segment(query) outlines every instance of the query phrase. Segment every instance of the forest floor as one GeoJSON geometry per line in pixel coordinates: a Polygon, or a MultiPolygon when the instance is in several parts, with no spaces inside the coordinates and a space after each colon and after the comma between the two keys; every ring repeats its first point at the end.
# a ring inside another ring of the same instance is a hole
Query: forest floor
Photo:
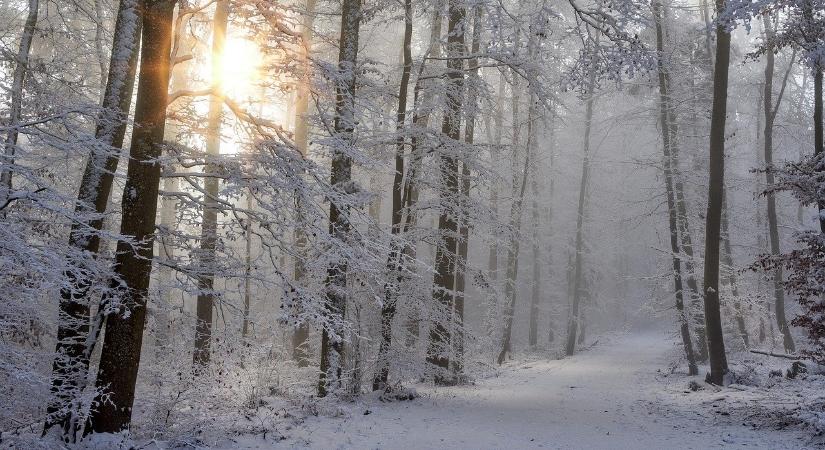
{"type": "MultiPolygon", "coordinates": [[[[506,364],[495,376],[477,381],[475,385],[444,388],[419,387],[417,400],[386,403],[370,397],[343,407],[334,418],[328,414],[310,415],[267,437],[243,435],[215,442],[219,448],[441,449],[448,448],[497,449],[677,449],[754,448],[775,449],[814,448],[822,402],[822,379],[814,382],[771,377],[777,381],[765,382],[772,360],[732,362],[737,371],[752,373],[740,378],[737,383],[753,382],[720,388],[706,385],[699,376],[692,378],[671,368],[678,359],[678,348],[673,339],[662,332],[602,335],[597,344],[572,357],[559,360],[517,359],[506,364]],[[698,382],[698,391],[688,389],[690,381],[698,382]]],[[[788,365],[789,361],[781,360],[777,364],[788,365]]]]}

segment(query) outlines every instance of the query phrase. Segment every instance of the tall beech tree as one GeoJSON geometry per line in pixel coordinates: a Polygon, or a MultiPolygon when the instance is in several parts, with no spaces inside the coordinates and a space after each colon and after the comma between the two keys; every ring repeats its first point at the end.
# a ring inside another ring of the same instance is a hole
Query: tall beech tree
{"type": "MultiPolygon", "coordinates": [[[[340,30],[338,65],[338,83],[336,87],[334,126],[338,146],[333,149],[330,184],[337,192],[337,197],[330,200],[329,221],[329,234],[338,239],[345,242],[351,229],[348,205],[338,202],[343,200],[351,186],[352,176],[352,147],[354,143],[355,117],[355,96],[359,34],[362,17],[362,5],[360,0],[344,0],[342,7],[342,18],[340,30]]],[[[327,289],[325,307],[329,325],[324,327],[322,334],[318,389],[318,396],[322,397],[343,387],[344,332],[341,326],[346,313],[347,299],[347,273],[348,263],[346,259],[341,258],[328,268],[326,281],[327,289]]]]}
{"type": "MultiPolygon", "coordinates": [[[[709,179],[705,234],[704,279],[703,291],[706,327],[710,367],[708,379],[713,384],[722,385],[728,370],[720,309],[719,281],[721,229],[721,217],[724,189],[724,172],[725,130],[727,110],[728,83],[731,35],[725,24],[721,22],[716,25],[716,47],[715,58],[709,153],[709,179]]],[[[724,14],[725,0],[716,0],[717,14],[724,14]]]]}
{"type": "Polygon", "coordinates": [[[434,321],[430,328],[427,361],[444,371],[434,377],[437,383],[454,383],[456,380],[446,372],[450,367],[449,347],[451,343],[452,325],[445,320],[448,311],[453,311],[456,306],[455,295],[455,275],[458,246],[458,224],[454,213],[450,210],[461,194],[459,164],[461,121],[464,92],[464,62],[465,44],[464,29],[466,17],[466,10],[461,0],[448,0],[447,61],[446,105],[441,130],[448,142],[443,148],[439,155],[440,172],[443,185],[439,194],[441,204],[438,221],[439,243],[436,249],[433,300],[441,318],[434,321]]]}
{"type": "Polygon", "coordinates": [[[101,307],[106,311],[106,327],[96,382],[98,392],[84,433],[115,433],[127,429],[130,425],[142,345],[151,268],[160,176],[160,165],[158,159],[162,152],[169,82],[171,43],[175,0],[144,0],[142,7],[142,33],[139,78],[131,144],[122,204],[121,238],[117,244],[115,267],[116,278],[113,282],[114,292],[101,307]]]}
{"type": "MultiPolygon", "coordinates": [[[[134,83],[142,21],[138,12],[139,0],[124,0],[119,3],[114,31],[110,62],[102,104],[95,131],[95,139],[84,169],[75,210],[84,220],[73,223],[69,236],[69,247],[95,255],[99,252],[101,238],[99,232],[103,225],[103,215],[108,204],[126,130],[134,83]]],[[[63,430],[64,438],[72,442],[80,426],[75,409],[85,383],[92,347],[88,341],[91,307],[88,296],[90,286],[95,280],[88,279],[81,261],[72,260],[64,274],[66,279],[59,305],[59,319],[51,388],[52,398],[47,408],[48,417],[44,425],[44,433],[58,424],[63,430]]]]}

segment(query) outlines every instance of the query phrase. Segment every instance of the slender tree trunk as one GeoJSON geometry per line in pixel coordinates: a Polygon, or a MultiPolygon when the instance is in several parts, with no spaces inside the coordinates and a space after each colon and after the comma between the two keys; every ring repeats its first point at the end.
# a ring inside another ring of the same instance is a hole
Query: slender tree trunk
{"type": "Polygon", "coordinates": [[[203,211],[199,258],[201,266],[198,277],[198,292],[196,311],[196,327],[194,344],[193,361],[196,367],[208,365],[210,358],[210,354],[215,296],[214,285],[216,266],[216,255],[219,179],[213,175],[218,171],[217,160],[220,156],[221,126],[223,107],[223,80],[221,75],[229,13],[229,0],[218,0],[213,21],[212,62],[211,84],[212,88],[209,104],[206,139],[206,176],[203,181],[204,188],[203,211]]]}
{"type": "MultiPolygon", "coordinates": [[[[243,306],[242,327],[241,334],[244,339],[249,337],[249,319],[252,293],[251,288],[252,264],[252,242],[253,238],[252,233],[253,230],[251,217],[247,217],[244,227],[245,241],[245,266],[243,306]]],[[[247,198],[247,209],[251,211],[253,207],[253,198],[250,191],[247,198]]]]}
{"type": "MultiPolygon", "coordinates": [[[[295,126],[294,141],[297,148],[305,157],[308,153],[309,147],[309,126],[307,114],[309,109],[309,99],[311,91],[311,75],[310,58],[314,33],[314,19],[316,0],[306,0],[306,9],[301,28],[303,49],[301,54],[302,78],[298,88],[295,110],[295,126]]],[[[302,283],[306,276],[305,261],[306,257],[307,237],[302,225],[304,219],[303,208],[300,197],[296,196],[295,208],[297,219],[297,225],[295,229],[295,241],[298,252],[294,265],[294,277],[296,282],[302,283]]],[[[309,365],[308,343],[309,333],[309,324],[301,323],[293,330],[292,341],[292,356],[299,367],[305,367],[309,365]]]]}
{"type": "MultiPolygon", "coordinates": [[[[439,156],[441,179],[444,185],[440,194],[441,208],[438,224],[441,243],[436,248],[433,299],[436,312],[430,331],[430,340],[427,355],[427,362],[447,371],[450,367],[449,348],[452,338],[451,330],[444,317],[439,317],[438,311],[444,314],[455,309],[455,265],[458,248],[458,226],[454,212],[450,211],[453,201],[460,196],[459,174],[457,147],[460,137],[464,82],[463,66],[464,46],[464,30],[466,11],[459,0],[448,0],[447,76],[446,109],[442,124],[442,134],[451,141],[439,156]]],[[[452,383],[456,381],[446,375],[440,374],[435,377],[436,383],[452,383]]]]}
{"type": "MultiPolygon", "coordinates": [[[[340,78],[336,91],[336,102],[334,124],[334,130],[343,148],[334,148],[331,166],[331,184],[334,189],[343,191],[350,182],[352,173],[352,159],[349,153],[354,138],[355,120],[355,110],[356,68],[361,15],[361,0],[343,0],[341,20],[338,69],[340,78]]],[[[346,259],[342,258],[330,266],[327,271],[327,295],[325,307],[329,325],[322,330],[320,369],[318,387],[318,396],[322,397],[342,387],[342,366],[344,359],[343,322],[346,313],[347,295],[347,275],[348,265],[346,259]]],[[[340,241],[347,241],[351,227],[348,207],[330,202],[330,216],[329,233],[340,241]]]]}
{"type": "MultiPolygon", "coordinates": [[[[405,233],[417,220],[417,213],[411,208],[418,202],[419,192],[416,179],[423,163],[426,152],[420,145],[419,132],[429,126],[430,112],[429,106],[433,98],[432,90],[424,91],[425,81],[424,76],[427,61],[423,61],[420,65],[413,91],[412,119],[413,131],[410,141],[410,162],[407,166],[407,173],[405,177],[404,193],[402,202],[404,210],[408,211],[404,229],[405,233]]],[[[438,0],[433,9],[427,54],[437,58],[441,56],[439,41],[442,27],[442,14],[444,3],[438,0]]],[[[406,346],[411,348],[419,339],[420,330],[423,315],[419,304],[411,304],[409,308],[406,326],[408,332],[406,346]]],[[[404,256],[407,260],[412,261],[416,260],[417,250],[415,245],[405,246],[404,256]]]]}
{"type": "MultiPolygon", "coordinates": [[[[714,71],[713,99],[709,151],[709,179],[708,202],[706,217],[706,231],[704,275],[704,304],[710,366],[709,382],[722,386],[724,377],[728,371],[720,310],[719,281],[719,263],[721,214],[724,185],[724,168],[725,130],[728,88],[728,74],[730,54],[730,35],[722,24],[716,26],[716,51],[714,71]]],[[[716,0],[716,7],[719,14],[724,13],[725,0],[716,0]]]]}
{"type": "Polygon", "coordinates": [[[171,40],[173,22],[174,0],[152,0],[143,5],[143,32],[140,71],[134,129],[124,192],[129,193],[123,197],[121,235],[131,237],[130,241],[118,240],[115,269],[120,281],[115,287],[118,291],[118,298],[109,300],[111,311],[107,316],[106,330],[96,382],[98,392],[85,433],[116,433],[129,428],[140,357],[153,252],[153,244],[160,175],[159,157],[163,146],[169,79],[171,40]]]}
{"type": "Polygon", "coordinates": [[[582,289],[584,246],[584,219],[586,206],[587,188],[590,166],[590,144],[594,103],[595,73],[592,73],[588,85],[588,97],[586,101],[585,122],[582,170],[578,204],[576,232],[576,250],[574,266],[573,297],[568,322],[568,332],[565,351],[568,356],[573,355],[575,351],[578,328],[580,320],[580,308],[582,289]]]}
{"type": "MultiPolygon", "coordinates": [[[[773,164],[773,131],[775,116],[773,102],[774,50],[775,35],[767,16],[763,16],[763,25],[765,29],[766,44],[768,49],[765,53],[766,58],[765,77],[763,100],[765,122],[764,127],[764,152],[765,164],[769,166],[773,164]]],[[[780,264],[774,270],[773,278],[775,303],[774,308],[778,327],[783,336],[783,344],[786,352],[795,352],[795,346],[785,315],[783,280],[783,272],[780,264]]],[[[771,254],[780,255],[780,247],[775,195],[771,192],[767,192],[767,209],[771,254]]],[[[766,174],[766,184],[771,187],[774,183],[774,175],[769,170],[766,174]]],[[[781,97],[777,102],[778,107],[781,97]]]]}
{"type": "MultiPolygon", "coordinates": [[[[510,216],[510,227],[512,236],[508,246],[507,271],[505,282],[505,298],[504,325],[502,346],[497,358],[497,363],[501,366],[507,354],[511,352],[511,340],[516,294],[519,260],[520,241],[522,206],[531,162],[532,144],[531,140],[532,136],[532,122],[528,121],[528,140],[525,153],[525,159],[520,182],[515,187],[510,216]]],[[[535,102],[531,102],[532,109],[535,102]]]]}
{"type": "MultiPolygon", "coordinates": [[[[462,212],[459,230],[460,236],[456,266],[455,283],[456,296],[454,312],[455,328],[457,336],[453,339],[454,343],[453,373],[456,377],[463,372],[464,338],[464,312],[466,296],[466,278],[469,244],[469,204],[471,181],[471,172],[466,160],[462,162],[461,177],[461,192],[462,212]]],[[[480,81],[477,55],[480,49],[481,31],[481,25],[483,10],[477,6],[473,8],[473,22],[471,49],[472,58],[468,62],[468,76],[470,81],[467,91],[467,115],[464,141],[468,149],[474,144],[476,113],[478,105],[478,85],[480,81]]],[[[468,154],[465,158],[469,158],[468,154]]]]}
{"type": "Polygon", "coordinates": [[[539,231],[540,219],[538,200],[539,193],[537,179],[538,174],[536,168],[534,168],[531,182],[532,206],[532,220],[533,236],[532,263],[533,267],[532,280],[532,287],[530,309],[528,337],[528,343],[531,348],[535,348],[538,342],[538,325],[539,305],[541,297],[541,281],[542,277],[541,272],[542,267],[540,263],[540,235],[539,231]]]}
{"type": "Polygon", "coordinates": [[[732,251],[731,239],[729,231],[729,210],[727,198],[727,190],[724,191],[723,206],[721,221],[721,231],[723,240],[722,261],[726,268],[726,282],[730,287],[733,298],[735,315],[735,319],[740,336],[746,348],[749,347],[749,337],[745,320],[742,310],[737,283],[732,251]]]}
{"type": "MultiPolygon", "coordinates": [[[[494,120],[495,132],[494,142],[491,148],[491,162],[494,168],[498,164],[502,141],[504,90],[505,84],[504,75],[500,73],[498,84],[498,90],[494,120]]],[[[494,282],[498,279],[498,255],[499,251],[498,246],[498,236],[494,229],[492,236],[488,260],[488,270],[491,281],[494,282]]],[[[497,181],[492,180],[490,190],[490,203],[494,217],[498,218],[499,202],[498,194],[499,187],[497,181]]]]}
{"type": "MultiPolygon", "coordinates": [[[[19,43],[18,51],[14,63],[14,70],[12,75],[11,96],[9,108],[8,132],[5,138],[2,169],[0,171],[0,189],[4,190],[2,201],[7,200],[12,193],[13,164],[14,166],[22,111],[23,92],[28,69],[30,53],[38,18],[39,0],[28,0],[28,9],[27,16],[19,43]]],[[[5,210],[0,214],[5,215],[5,210]]]]}
{"type": "Polygon", "coordinates": [[[385,296],[381,311],[381,338],[377,363],[378,367],[373,382],[373,390],[386,389],[389,371],[388,355],[392,344],[392,326],[396,312],[400,286],[402,280],[403,244],[398,238],[401,231],[401,225],[404,212],[403,208],[405,140],[403,133],[405,128],[408,91],[412,67],[412,54],[411,47],[413,27],[413,21],[412,0],[404,0],[405,24],[402,46],[403,52],[402,72],[399,89],[399,98],[396,114],[396,139],[395,172],[393,181],[391,231],[393,238],[387,264],[389,275],[389,280],[385,285],[385,296]]]}
{"type": "MultiPolygon", "coordinates": [[[[822,97],[823,93],[823,70],[819,65],[816,69],[814,83],[814,117],[815,143],[815,155],[820,155],[823,151],[823,101],[822,97]]],[[[820,201],[818,204],[820,231],[825,234],[825,202],[820,201]]]]}
{"type": "MultiPolygon", "coordinates": [[[[102,110],[97,122],[95,135],[96,141],[87,161],[79,191],[76,213],[90,216],[73,224],[69,235],[69,247],[96,256],[100,247],[99,231],[103,225],[103,214],[109,201],[113,180],[126,130],[134,83],[141,25],[138,9],[138,0],[122,0],[119,4],[109,67],[103,99],[102,110]]],[[[90,308],[88,293],[92,282],[83,273],[84,268],[80,261],[69,261],[69,269],[64,272],[65,286],[61,291],[56,349],[52,372],[51,398],[47,407],[47,418],[44,425],[44,433],[57,424],[63,429],[63,438],[73,442],[81,424],[77,423],[77,411],[87,375],[93,342],[89,342],[90,308]]]]}
{"type": "MultiPolygon", "coordinates": [[[[514,172],[513,201],[511,208],[509,227],[512,234],[508,247],[507,274],[505,281],[505,297],[504,326],[502,344],[497,360],[498,365],[502,364],[507,354],[512,352],[512,334],[517,288],[522,219],[522,211],[527,183],[530,174],[535,142],[535,122],[537,118],[538,95],[534,85],[536,77],[532,72],[528,84],[527,142],[525,148],[524,165],[520,172],[521,176],[519,181],[519,171],[514,172]]],[[[520,144],[519,135],[518,111],[519,101],[517,94],[518,88],[517,80],[519,75],[514,72],[513,88],[514,154],[518,155],[518,148],[520,144]]],[[[538,44],[536,34],[540,33],[531,24],[528,40],[528,56],[531,60],[535,60],[538,44]]]]}
{"type": "Polygon", "coordinates": [[[689,325],[685,312],[681,269],[678,222],[673,185],[673,162],[672,147],[674,138],[669,115],[672,111],[667,72],[662,59],[664,55],[664,38],[662,8],[660,1],[654,1],[653,10],[656,27],[656,36],[658,57],[657,62],[660,99],[660,121],[662,132],[664,173],[667,197],[670,240],[672,255],[672,269],[674,280],[674,289],[676,301],[676,308],[679,319],[680,330],[690,376],[698,374],[689,325]]]}

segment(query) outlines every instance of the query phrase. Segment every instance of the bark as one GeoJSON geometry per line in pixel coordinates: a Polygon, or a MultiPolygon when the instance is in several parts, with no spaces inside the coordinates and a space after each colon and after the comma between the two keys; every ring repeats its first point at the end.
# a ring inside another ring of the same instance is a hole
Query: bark
{"type": "MultiPolygon", "coordinates": [[[[823,101],[822,97],[823,93],[823,71],[821,67],[816,68],[814,83],[814,112],[815,150],[815,155],[820,155],[823,151],[823,101]]],[[[825,234],[825,202],[820,201],[818,205],[820,231],[825,234]]]]}
{"type": "MultiPolygon", "coordinates": [[[[302,78],[298,88],[295,110],[295,126],[294,141],[297,148],[302,155],[306,156],[309,150],[308,139],[309,125],[307,115],[309,108],[309,99],[311,91],[311,75],[310,58],[314,33],[314,17],[316,0],[306,0],[306,9],[301,28],[302,44],[301,62],[302,66],[302,78]]],[[[297,283],[302,283],[306,276],[305,260],[306,256],[307,237],[302,225],[304,215],[300,197],[296,196],[295,208],[297,220],[297,225],[295,231],[295,241],[298,252],[294,265],[294,278],[297,283]]],[[[301,323],[293,330],[292,341],[292,355],[298,366],[303,367],[308,366],[310,361],[308,352],[309,324],[301,323]]]]}
{"type": "MultiPolygon", "coordinates": [[[[193,362],[196,368],[207,365],[210,360],[210,354],[215,296],[214,285],[216,266],[216,256],[219,180],[216,176],[206,176],[203,180],[204,187],[203,212],[199,257],[201,265],[197,279],[198,291],[196,310],[196,325],[193,358],[193,362]]],[[[217,161],[220,155],[222,110],[223,110],[223,82],[221,73],[229,13],[229,0],[219,0],[216,4],[215,14],[213,19],[211,87],[212,91],[209,102],[206,136],[206,165],[205,172],[209,175],[216,174],[218,170],[217,161]]]]}
{"type": "MultiPolygon", "coordinates": [[[[716,26],[716,50],[714,71],[713,100],[709,148],[709,177],[708,200],[706,219],[706,232],[704,274],[704,307],[710,366],[710,373],[708,379],[713,384],[722,385],[724,377],[728,371],[720,310],[719,285],[719,262],[722,200],[724,187],[724,168],[725,132],[728,86],[728,78],[730,54],[730,35],[721,24],[716,26]]],[[[719,14],[723,13],[725,4],[724,0],[716,0],[716,7],[719,14]]]]}
{"type": "MultiPolygon", "coordinates": [[[[75,210],[82,217],[72,225],[69,237],[69,248],[95,256],[100,250],[100,236],[97,232],[103,227],[103,214],[107,207],[126,129],[135,77],[141,24],[138,9],[138,0],[124,0],[119,3],[109,67],[101,110],[95,130],[95,143],[86,163],[75,210]]],[[[90,308],[88,293],[93,281],[84,276],[82,262],[73,260],[68,262],[70,268],[64,272],[65,286],[61,291],[55,358],[52,369],[51,394],[44,426],[44,433],[54,426],[61,426],[66,441],[73,441],[81,425],[78,421],[77,410],[88,371],[93,342],[88,341],[90,324],[90,308]]]]}
{"type": "Polygon", "coordinates": [[[402,72],[399,89],[399,98],[396,114],[396,139],[395,172],[393,181],[392,196],[391,234],[393,238],[387,264],[390,279],[385,285],[385,296],[381,311],[381,338],[377,362],[378,368],[373,381],[373,390],[379,390],[386,389],[389,372],[389,365],[388,356],[392,343],[392,326],[396,312],[402,275],[403,244],[399,238],[404,210],[403,206],[405,143],[403,132],[405,128],[408,91],[412,67],[412,54],[411,47],[413,27],[413,21],[412,0],[404,0],[405,23],[402,47],[403,53],[402,72]]]}
{"type": "MultiPolygon", "coordinates": [[[[529,101],[527,119],[527,140],[525,150],[524,165],[520,172],[522,177],[518,180],[519,170],[514,175],[513,202],[511,206],[509,228],[512,234],[508,247],[507,274],[505,281],[505,298],[504,323],[502,346],[496,362],[501,366],[507,354],[512,352],[512,346],[511,342],[517,289],[522,218],[522,211],[527,182],[530,175],[531,159],[534,152],[535,138],[534,134],[538,100],[535,88],[535,74],[531,73],[528,82],[528,95],[529,101]]],[[[514,97],[513,103],[514,135],[514,154],[519,155],[517,149],[520,145],[519,136],[518,110],[519,100],[517,94],[518,86],[516,82],[518,74],[514,73],[513,87],[514,97]]],[[[528,56],[534,60],[537,50],[537,31],[531,28],[528,43],[528,56]]]]}
{"type": "MultiPolygon", "coordinates": [[[[423,75],[426,67],[426,59],[420,65],[413,91],[413,116],[412,120],[414,131],[410,141],[410,152],[411,162],[407,166],[407,171],[404,182],[403,209],[408,212],[404,227],[404,233],[417,221],[417,214],[411,209],[418,202],[419,192],[416,180],[426,153],[425,149],[420,148],[420,141],[417,135],[419,131],[429,126],[430,110],[427,106],[432,102],[433,92],[424,90],[425,80],[423,75]],[[423,109],[419,105],[427,105],[423,109]]],[[[442,12],[444,3],[438,1],[434,8],[430,29],[429,45],[426,53],[438,59],[441,55],[441,51],[439,42],[442,26],[442,12]]],[[[418,340],[421,326],[422,313],[418,305],[410,305],[406,327],[408,332],[406,346],[411,347],[418,340]]],[[[405,247],[404,254],[407,260],[416,260],[417,248],[413,245],[405,247]]]]}
{"type": "MultiPolygon", "coordinates": [[[[252,294],[251,289],[252,263],[252,242],[253,238],[252,233],[252,222],[251,217],[247,217],[244,227],[245,241],[245,267],[242,325],[241,334],[243,339],[249,337],[249,318],[252,294]]],[[[253,207],[253,198],[251,192],[247,194],[247,209],[251,211],[253,207]]]]}
{"type": "MultiPolygon", "coordinates": [[[[336,101],[334,121],[334,129],[341,147],[336,147],[333,151],[330,182],[334,190],[344,191],[352,178],[352,161],[349,151],[354,139],[355,117],[355,105],[354,105],[357,58],[362,5],[360,0],[344,0],[342,7],[342,19],[340,31],[338,71],[340,78],[336,91],[336,101]]],[[[342,323],[346,314],[347,294],[347,275],[348,265],[345,258],[341,258],[328,267],[326,282],[327,290],[325,310],[329,324],[322,330],[320,370],[318,385],[318,397],[324,397],[342,387],[342,365],[345,358],[342,323]]],[[[336,239],[346,243],[351,227],[349,216],[349,207],[330,201],[329,232],[336,239]]]]}
{"type": "MultiPolygon", "coordinates": [[[[22,114],[23,91],[27,74],[31,49],[38,18],[39,0],[29,0],[27,16],[19,43],[18,50],[14,64],[10,96],[8,127],[8,132],[5,138],[2,170],[0,170],[0,189],[4,189],[3,198],[4,203],[12,193],[12,182],[20,123],[22,114]]],[[[1,214],[6,215],[4,210],[1,214]]]]}
{"type": "MultiPolygon", "coordinates": [[[[497,167],[498,163],[502,140],[503,116],[504,92],[504,76],[500,72],[494,121],[495,131],[494,142],[491,148],[491,162],[493,167],[497,167]]],[[[498,264],[498,238],[495,228],[492,234],[492,241],[490,247],[488,259],[488,270],[491,281],[494,282],[498,279],[499,262],[498,264]]],[[[493,217],[497,219],[499,206],[498,191],[499,186],[496,180],[492,180],[490,196],[490,201],[493,217]]]]}
{"type": "Polygon", "coordinates": [[[737,283],[732,251],[731,239],[729,231],[729,211],[727,197],[727,190],[724,191],[723,206],[721,221],[721,230],[723,242],[722,257],[722,262],[725,266],[726,274],[725,280],[731,289],[731,294],[733,298],[735,318],[739,334],[746,348],[749,346],[749,337],[745,320],[742,310],[737,283]]]}
{"type": "MultiPolygon", "coordinates": [[[[531,160],[532,134],[532,124],[528,121],[528,139],[520,184],[515,185],[518,189],[514,191],[514,198],[510,214],[510,225],[512,236],[508,247],[507,268],[505,283],[505,298],[506,304],[504,314],[504,325],[502,347],[497,358],[497,362],[500,366],[511,349],[511,339],[516,293],[516,283],[518,275],[522,208],[531,160]]],[[[531,106],[536,102],[531,102],[531,106]]]]}
{"type": "MultiPolygon", "coordinates": [[[[464,337],[464,312],[466,296],[466,278],[469,243],[469,205],[471,178],[471,172],[467,162],[469,155],[465,155],[465,159],[462,163],[461,180],[461,192],[462,212],[459,230],[460,238],[456,265],[455,284],[456,296],[454,312],[455,327],[457,335],[453,340],[455,356],[453,362],[453,372],[456,377],[463,371],[464,337]]],[[[475,126],[478,103],[478,86],[480,81],[477,55],[480,49],[482,9],[477,6],[473,8],[474,14],[471,47],[470,51],[473,56],[468,62],[468,76],[470,81],[467,91],[467,113],[464,142],[470,149],[474,143],[475,126]]]]}
{"type": "Polygon", "coordinates": [[[664,39],[663,20],[660,2],[656,1],[652,4],[656,28],[656,37],[658,57],[657,62],[660,102],[660,121],[662,133],[663,149],[663,162],[665,183],[667,198],[669,231],[672,256],[672,271],[674,279],[674,288],[680,331],[690,376],[698,373],[689,324],[685,313],[681,267],[678,222],[673,184],[673,164],[674,160],[672,156],[674,138],[669,115],[672,114],[669,80],[668,74],[663,62],[664,52],[664,39]]]}
{"type": "Polygon", "coordinates": [[[538,325],[539,305],[541,297],[541,275],[539,231],[540,217],[538,203],[538,196],[539,196],[537,179],[538,173],[534,170],[533,177],[531,181],[532,207],[532,225],[534,233],[533,237],[532,262],[533,267],[532,280],[532,287],[530,309],[528,337],[528,345],[532,348],[536,347],[538,340],[538,325]]]}
{"type": "Polygon", "coordinates": [[[115,268],[119,281],[114,287],[118,289],[118,298],[111,298],[107,317],[106,330],[96,382],[98,391],[85,433],[115,433],[128,429],[131,419],[135,388],[140,358],[153,251],[153,244],[160,175],[159,157],[163,146],[169,79],[169,62],[173,21],[174,1],[166,0],[146,1],[143,9],[143,30],[140,72],[130,155],[122,205],[121,235],[131,237],[129,241],[122,239],[117,244],[115,268]]]}
{"type": "MultiPolygon", "coordinates": [[[[775,34],[767,16],[763,16],[767,49],[765,53],[766,59],[764,92],[763,97],[764,127],[763,140],[765,165],[770,166],[773,162],[773,131],[775,118],[781,99],[781,95],[777,100],[776,107],[773,106],[773,81],[775,61],[774,56],[774,46],[775,34]]],[[[774,295],[774,306],[777,325],[783,336],[783,344],[786,352],[791,353],[795,351],[795,345],[785,315],[783,280],[783,271],[781,265],[777,265],[773,272],[774,295]]],[[[780,247],[775,195],[771,192],[766,193],[770,246],[772,255],[780,255],[780,247]]],[[[766,184],[771,187],[774,183],[774,175],[769,170],[766,174],[766,184]]],[[[781,89],[784,93],[784,83],[781,89]]]]}
{"type": "Polygon", "coordinates": [[[593,90],[595,86],[595,73],[592,73],[588,85],[588,97],[586,101],[585,125],[583,151],[582,172],[579,194],[577,216],[575,248],[575,259],[573,269],[574,273],[573,284],[573,299],[568,320],[568,330],[565,351],[568,356],[575,354],[576,341],[580,319],[580,311],[582,290],[584,246],[584,221],[590,165],[590,144],[594,103],[595,99],[593,90]]]}
{"type": "MultiPolygon", "coordinates": [[[[459,0],[449,0],[448,5],[447,72],[446,101],[446,109],[442,123],[442,133],[449,141],[439,156],[441,179],[444,185],[439,195],[441,207],[438,222],[438,227],[441,243],[436,247],[433,296],[434,308],[437,312],[430,330],[430,340],[427,352],[427,362],[445,371],[450,368],[449,346],[452,339],[452,334],[446,317],[439,317],[438,311],[445,315],[455,309],[455,264],[458,248],[458,225],[455,214],[450,209],[454,207],[451,203],[460,196],[460,177],[457,150],[460,138],[464,83],[463,74],[464,36],[463,27],[465,22],[466,12],[459,0]]],[[[435,376],[436,383],[455,383],[454,379],[444,372],[435,376]]]]}

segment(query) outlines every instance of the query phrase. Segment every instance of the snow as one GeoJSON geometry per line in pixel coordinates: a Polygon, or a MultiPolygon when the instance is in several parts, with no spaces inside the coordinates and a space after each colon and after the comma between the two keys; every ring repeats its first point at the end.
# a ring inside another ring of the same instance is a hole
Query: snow
{"type": "Polygon", "coordinates": [[[261,435],[227,438],[217,442],[217,449],[237,448],[408,449],[496,448],[617,449],[807,448],[810,434],[797,427],[778,428],[764,421],[752,425],[754,413],[753,390],[745,386],[715,388],[678,372],[673,374],[666,369],[676,357],[677,343],[663,332],[601,336],[597,345],[572,357],[559,360],[516,361],[506,364],[495,377],[479,381],[476,385],[445,388],[417,387],[420,397],[412,401],[385,403],[374,397],[344,405],[334,414],[322,414],[298,420],[291,426],[264,439],[261,435]],[[737,397],[742,408],[723,410],[728,398],[737,397]],[[695,393],[687,388],[691,379],[703,386],[695,393]]]}

